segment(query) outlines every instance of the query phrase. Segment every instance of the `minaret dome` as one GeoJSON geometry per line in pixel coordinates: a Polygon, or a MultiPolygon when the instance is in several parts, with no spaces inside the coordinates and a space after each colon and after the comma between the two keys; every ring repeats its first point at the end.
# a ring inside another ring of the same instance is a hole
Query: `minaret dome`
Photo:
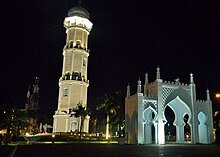
{"type": "Polygon", "coordinates": [[[75,6],[77,7],[73,7],[69,9],[68,13],[68,17],[75,16],[77,16],[89,19],[90,17],[90,15],[88,11],[84,8],[80,6],[75,6]]]}

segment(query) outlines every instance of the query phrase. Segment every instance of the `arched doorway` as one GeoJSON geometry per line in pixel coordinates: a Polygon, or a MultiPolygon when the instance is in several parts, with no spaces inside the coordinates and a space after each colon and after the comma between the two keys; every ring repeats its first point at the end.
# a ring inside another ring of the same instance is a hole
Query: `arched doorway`
{"type": "Polygon", "coordinates": [[[69,42],[69,48],[73,48],[73,40],[72,40],[70,41],[69,42]]]}
{"type": "MultiPolygon", "coordinates": [[[[175,117],[173,124],[176,128],[176,143],[184,143],[185,139],[185,135],[184,128],[186,124],[184,120],[185,116],[188,115],[187,122],[191,129],[191,124],[189,123],[191,118],[191,111],[187,104],[183,101],[182,101],[178,95],[176,98],[168,103],[166,107],[170,107],[174,113],[175,117]]],[[[168,122],[167,118],[166,120],[168,122]]],[[[164,117],[166,118],[168,117],[164,117]]]]}
{"type": "Polygon", "coordinates": [[[185,123],[184,130],[185,142],[187,143],[191,143],[191,126],[189,120],[189,115],[187,114],[185,114],[183,118],[183,119],[185,123]]]}
{"type": "Polygon", "coordinates": [[[175,115],[172,109],[168,106],[165,109],[165,115],[167,122],[165,125],[165,140],[168,142],[175,142],[176,140],[176,128],[173,124],[173,123],[175,119],[175,115]]]}
{"type": "Polygon", "coordinates": [[[153,143],[151,142],[154,141],[155,131],[154,124],[153,126],[156,116],[156,112],[151,106],[149,107],[148,108],[144,110],[143,114],[143,118],[144,122],[143,121],[144,135],[144,143],[147,144],[153,143]]]}
{"type": "Polygon", "coordinates": [[[69,131],[76,132],[78,131],[78,123],[76,121],[72,121],[71,124],[71,128],[70,126],[71,130],[69,131]]]}
{"type": "Polygon", "coordinates": [[[205,143],[203,144],[208,143],[207,136],[207,126],[205,124],[207,120],[207,118],[205,114],[201,111],[202,112],[199,112],[198,116],[199,126],[198,124],[199,139],[199,143],[205,143]]]}

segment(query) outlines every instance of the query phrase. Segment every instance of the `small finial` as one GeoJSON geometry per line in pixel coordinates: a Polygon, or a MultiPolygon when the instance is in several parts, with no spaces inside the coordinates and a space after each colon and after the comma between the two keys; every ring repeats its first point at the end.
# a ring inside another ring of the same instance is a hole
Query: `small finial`
{"type": "Polygon", "coordinates": [[[179,77],[176,79],[175,80],[176,83],[180,83],[180,79],[179,77]]]}
{"type": "Polygon", "coordinates": [[[156,79],[160,79],[160,69],[158,64],[157,70],[157,74],[156,79]]]}
{"type": "Polygon", "coordinates": [[[144,95],[147,96],[148,96],[148,86],[149,82],[148,77],[148,73],[146,72],[145,76],[145,80],[144,91],[144,95]]]}
{"type": "Polygon", "coordinates": [[[78,0],[78,5],[81,6],[82,2],[81,0],[78,0]]]}
{"type": "Polygon", "coordinates": [[[130,97],[130,85],[128,83],[127,88],[127,90],[126,97],[130,97]]]}
{"type": "Polygon", "coordinates": [[[141,85],[141,81],[139,77],[138,84],[139,85],[141,85]]]}
{"type": "Polygon", "coordinates": [[[146,71],[145,78],[145,85],[149,84],[148,75],[148,73],[146,71]]]}
{"type": "Polygon", "coordinates": [[[35,84],[38,84],[40,79],[39,77],[35,77],[35,84]]]}
{"type": "Polygon", "coordinates": [[[190,77],[190,84],[194,84],[193,74],[191,72],[190,77]]]}
{"type": "Polygon", "coordinates": [[[210,100],[210,94],[208,88],[207,88],[206,92],[207,100],[210,100]]]}
{"type": "Polygon", "coordinates": [[[137,93],[141,93],[141,82],[139,77],[137,88],[137,93]]]}

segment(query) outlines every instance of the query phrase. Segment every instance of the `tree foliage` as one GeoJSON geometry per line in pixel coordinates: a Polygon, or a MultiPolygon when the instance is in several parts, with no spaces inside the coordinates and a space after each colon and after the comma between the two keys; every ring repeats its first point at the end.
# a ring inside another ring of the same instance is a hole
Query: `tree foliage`
{"type": "Polygon", "coordinates": [[[76,117],[87,118],[85,117],[91,114],[91,111],[85,107],[81,105],[83,104],[79,103],[78,103],[76,108],[69,109],[71,113],[71,116],[75,115],[74,116],[76,117]]]}
{"type": "Polygon", "coordinates": [[[6,145],[10,140],[11,134],[15,137],[19,135],[20,134],[20,130],[26,130],[30,125],[29,119],[32,117],[33,117],[34,113],[35,112],[24,109],[17,109],[11,108],[13,109],[8,109],[0,110],[0,129],[6,129],[6,145]]]}
{"type": "Polygon", "coordinates": [[[113,92],[115,93],[108,94],[104,94],[104,96],[98,99],[98,107],[97,105],[96,110],[100,111],[104,110],[106,114],[112,114],[116,115],[117,113],[117,111],[120,107],[122,103],[121,102],[120,92],[113,92]]]}
{"type": "Polygon", "coordinates": [[[78,106],[74,108],[70,108],[69,111],[69,113],[71,117],[74,116],[77,118],[81,118],[80,129],[80,137],[81,139],[82,132],[82,128],[85,120],[87,116],[91,115],[91,111],[87,108],[82,105],[83,104],[79,102],[77,105],[78,106]]]}
{"type": "Polygon", "coordinates": [[[108,139],[109,134],[109,130],[111,127],[111,129],[115,127],[115,124],[118,123],[114,120],[117,120],[119,122],[119,116],[117,119],[117,113],[119,109],[120,109],[122,105],[121,94],[120,92],[115,92],[110,94],[106,94],[102,97],[97,100],[98,106],[96,108],[97,111],[104,112],[106,115],[106,139],[108,139]],[[110,118],[110,115],[114,115],[112,116],[110,118]]]}

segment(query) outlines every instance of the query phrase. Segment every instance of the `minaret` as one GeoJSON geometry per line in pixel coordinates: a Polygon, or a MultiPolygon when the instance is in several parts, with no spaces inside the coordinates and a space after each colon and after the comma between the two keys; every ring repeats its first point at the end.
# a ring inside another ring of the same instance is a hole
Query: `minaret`
{"type": "Polygon", "coordinates": [[[39,109],[39,97],[40,99],[39,91],[40,87],[39,89],[39,82],[40,78],[38,77],[36,77],[35,80],[35,82],[33,86],[33,92],[31,97],[31,101],[30,105],[31,109],[35,109],[35,110],[39,109]]]}
{"type": "Polygon", "coordinates": [[[144,91],[144,96],[148,96],[148,83],[149,85],[148,73],[145,74],[145,78],[144,91]]]}
{"type": "Polygon", "coordinates": [[[32,87],[29,84],[28,89],[28,90],[26,98],[25,109],[31,111],[29,110],[34,111],[30,116],[29,118],[28,116],[27,122],[31,125],[26,128],[26,132],[31,133],[33,132],[31,131],[36,131],[38,129],[37,122],[38,121],[37,116],[38,113],[37,113],[39,109],[39,101],[40,95],[39,90],[40,90],[39,86],[39,82],[40,78],[39,77],[35,77],[35,81],[32,87]]]}
{"type": "Polygon", "coordinates": [[[31,86],[29,84],[28,89],[28,91],[26,97],[25,105],[25,109],[29,109],[30,107],[31,91],[31,86]]]}
{"type": "Polygon", "coordinates": [[[89,54],[88,45],[88,37],[93,25],[89,20],[90,16],[88,11],[80,6],[71,8],[68,12],[68,17],[65,18],[64,22],[64,26],[66,29],[66,43],[63,50],[63,62],[62,75],[59,81],[59,90],[58,107],[55,113],[54,118],[54,123],[53,132],[62,132],[79,131],[80,127],[80,123],[83,123],[83,127],[82,132],[88,132],[88,120],[85,120],[85,122],[81,122],[81,119],[73,116],[70,116],[69,109],[76,108],[78,104],[82,104],[82,106],[87,107],[87,89],[89,85],[89,82],[87,78],[88,58],[89,54]]]}
{"type": "Polygon", "coordinates": [[[34,82],[33,87],[32,89],[30,85],[28,86],[28,90],[26,98],[25,109],[32,110],[38,110],[39,108],[39,100],[40,96],[39,91],[40,87],[39,89],[39,82],[40,78],[39,77],[35,77],[35,84],[34,82]]]}

